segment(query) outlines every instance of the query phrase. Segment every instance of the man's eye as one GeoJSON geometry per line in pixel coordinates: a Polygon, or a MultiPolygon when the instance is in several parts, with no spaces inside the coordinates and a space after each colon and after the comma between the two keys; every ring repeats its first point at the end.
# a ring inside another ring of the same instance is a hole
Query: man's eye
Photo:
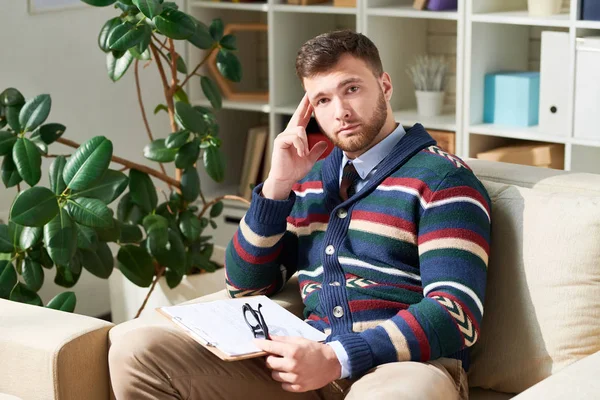
{"type": "Polygon", "coordinates": [[[328,100],[326,99],[319,99],[317,102],[318,105],[323,104],[328,100]]]}
{"type": "Polygon", "coordinates": [[[357,86],[353,86],[348,89],[351,92],[355,92],[360,88],[357,86]]]}

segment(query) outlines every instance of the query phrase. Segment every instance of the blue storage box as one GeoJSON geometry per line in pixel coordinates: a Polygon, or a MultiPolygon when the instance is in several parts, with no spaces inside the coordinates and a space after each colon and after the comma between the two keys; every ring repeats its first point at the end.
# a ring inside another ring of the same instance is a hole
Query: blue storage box
{"type": "Polygon", "coordinates": [[[505,125],[524,127],[538,125],[539,119],[539,108],[540,76],[540,72],[499,72],[485,75],[484,114],[484,122],[505,125]]]}
{"type": "Polygon", "coordinates": [[[581,13],[581,20],[593,20],[600,21],[600,0],[582,0],[581,13]]]}

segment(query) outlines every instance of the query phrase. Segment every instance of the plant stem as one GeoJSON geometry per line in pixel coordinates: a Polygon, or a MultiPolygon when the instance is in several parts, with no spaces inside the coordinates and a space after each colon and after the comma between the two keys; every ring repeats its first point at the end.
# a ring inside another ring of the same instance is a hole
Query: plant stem
{"type": "Polygon", "coordinates": [[[154,43],[150,43],[151,50],[154,56],[163,84],[164,92],[167,103],[167,106],[171,124],[172,131],[175,132],[177,129],[175,122],[174,113],[174,108],[173,97],[171,91],[169,87],[163,66],[158,54],[158,51],[154,43]]]}
{"type": "Polygon", "coordinates": [[[198,216],[199,219],[203,217],[204,213],[213,205],[223,200],[234,200],[242,202],[248,205],[250,204],[250,201],[242,197],[233,195],[225,195],[223,196],[217,197],[207,204],[204,205],[198,216]]]}
{"type": "MultiPolygon", "coordinates": [[[[139,60],[136,58],[134,72],[135,78],[136,88],[138,99],[139,104],[143,120],[150,142],[153,142],[154,140],[147,118],[143,102],[141,91],[141,86],[139,80],[139,69],[138,71],[139,64],[139,60]]],[[[159,165],[163,174],[167,175],[166,169],[162,163],[159,163],[159,165]]],[[[168,184],[169,188],[172,188],[171,184],[168,184]]]]}
{"type": "Polygon", "coordinates": [[[158,281],[162,276],[164,273],[166,269],[165,267],[160,267],[156,273],[156,276],[147,295],[142,304],[135,317],[137,319],[140,315],[141,313],[144,309],[150,296],[154,289],[158,281]]]}
{"type": "MultiPolygon", "coordinates": [[[[148,174],[153,176],[158,179],[168,184],[172,185],[176,187],[180,187],[180,183],[176,180],[170,177],[169,176],[149,167],[127,160],[117,156],[112,156],[112,161],[123,165],[128,168],[137,170],[148,174]]],[[[80,144],[71,140],[61,137],[56,141],[63,144],[75,148],[79,148],[80,144]]]]}
{"type": "Polygon", "coordinates": [[[217,45],[213,45],[207,52],[206,56],[203,59],[196,67],[184,80],[181,85],[181,87],[185,86],[185,85],[190,78],[195,75],[197,71],[208,59],[211,55],[214,50],[218,49],[217,45]]]}

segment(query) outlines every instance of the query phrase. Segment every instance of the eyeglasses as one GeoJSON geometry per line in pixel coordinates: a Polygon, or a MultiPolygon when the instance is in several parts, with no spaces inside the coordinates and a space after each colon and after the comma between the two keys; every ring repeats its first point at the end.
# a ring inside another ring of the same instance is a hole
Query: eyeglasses
{"type": "Polygon", "coordinates": [[[247,324],[250,328],[255,338],[263,338],[267,340],[271,339],[269,335],[268,327],[260,310],[263,304],[258,303],[258,309],[254,310],[248,303],[245,303],[242,308],[245,320],[247,324]],[[247,312],[250,312],[251,316],[249,321],[247,314],[247,312]],[[251,321],[256,323],[254,325],[251,321]]]}

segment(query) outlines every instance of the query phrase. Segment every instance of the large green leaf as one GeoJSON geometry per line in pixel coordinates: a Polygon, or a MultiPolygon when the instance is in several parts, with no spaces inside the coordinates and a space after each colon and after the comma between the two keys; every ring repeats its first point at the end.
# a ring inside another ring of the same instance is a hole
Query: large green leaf
{"type": "Polygon", "coordinates": [[[12,239],[9,232],[9,228],[8,226],[4,224],[0,224],[0,253],[12,253],[14,248],[12,239]]]}
{"type": "Polygon", "coordinates": [[[94,229],[84,225],[76,224],[75,225],[77,232],[77,246],[79,249],[96,250],[98,243],[98,235],[94,229]]]}
{"type": "Polygon", "coordinates": [[[40,126],[36,131],[32,134],[31,139],[38,137],[46,144],[51,144],[61,137],[65,131],[66,127],[59,123],[49,123],[40,126]]]}
{"type": "Polygon", "coordinates": [[[23,231],[22,229],[19,240],[19,247],[24,250],[28,249],[35,245],[39,242],[42,237],[43,233],[43,229],[40,227],[23,227],[23,231]]]}
{"type": "Polygon", "coordinates": [[[219,72],[227,79],[234,82],[240,82],[242,78],[242,69],[239,60],[236,55],[231,52],[221,49],[218,54],[216,62],[219,72]]]}
{"type": "Polygon", "coordinates": [[[76,305],[76,296],[74,292],[64,292],[57,295],[52,299],[50,300],[46,306],[48,308],[71,313],[74,312],[76,305]]]}
{"type": "Polygon", "coordinates": [[[10,210],[10,219],[20,225],[41,227],[57,216],[58,210],[58,205],[56,197],[54,193],[48,189],[43,187],[32,187],[21,192],[16,198],[10,210]]]}
{"type": "Polygon", "coordinates": [[[113,218],[113,223],[111,227],[105,228],[94,228],[98,236],[99,241],[104,242],[116,242],[119,240],[121,232],[121,223],[117,220],[113,218]]]}
{"type": "Polygon", "coordinates": [[[204,166],[208,174],[213,180],[217,182],[221,182],[224,180],[225,168],[225,160],[221,152],[218,148],[214,147],[209,147],[204,151],[203,158],[204,162],[204,166]]]}
{"type": "Polygon", "coordinates": [[[6,106],[5,109],[6,119],[8,124],[13,131],[19,133],[22,131],[21,126],[19,120],[19,113],[22,106],[6,106]]]}
{"type": "Polygon", "coordinates": [[[190,241],[194,241],[198,239],[203,229],[202,228],[200,222],[196,216],[190,211],[185,211],[180,214],[179,224],[179,228],[184,236],[190,241]]]}
{"type": "Polygon", "coordinates": [[[4,131],[0,131],[0,156],[5,156],[3,155],[11,154],[13,147],[17,140],[17,136],[10,132],[4,131]]]}
{"type": "Polygon", "coordinates": [[[143,212],[148,213],[155,209],[158,202],[158,199],[155,187],[150,177],[145,173],[132,169],[130,171],[130,193],[132,202],[140,207],[143,212]]]}
{"type": "Polygon", "coordinates": [[[22,130],[29,132],[32,131],[39,126],[45,121],[49,114],[51,106],[51,97],[47,94],[41,94],[26,102],[20,111],[19,120],[22,130]]]}
{"type": "Polygon", "coordinates": [[[177,152],[175,158],[175,165],[177,168],[184,169],[195,164],[198,159],[199,154],[200,150],[199,146],[200,142],[198,138],[195,138],[194,140],[183,145],[177,152]]]}
{"type": "MultiPolygon", "coordinates": [[[[181,73],[183,74],[187,74],[187,67],[184,60],[182,56],[178,54],[177,60],[176,63],[176,70],[181,73]]],[[[169,62],[171,62],[171,53],[167,54],[167,59],[168,57],[169,62]]]]}
{"type": "Polygon", "coordinates": [[[219,201],[212,206],[210,210],[210,216],[211,218],[215,218],[219,216],[221,214],[224,207],[224,205],[222,201],[219,201]]]}
{"type": "Polygon", "coordinates": [[[185,169],[182,174],[181,179],[181,190],[183,199],[188,202],[193,202],[199,196],[200,188],[200,181],[198,173],[196,167],[192,166],[185,169]]]}
{"type": "Polygon", "coordinates": [[[143,239],[143,234],[139,226],[127,223],[123,223],[121,226],[121,232],[119,240],[120,243],[140,243],[143,239]]]}
{"type": "Polygon", "coordinates": [[[18,283],[13,289],[10,294],[9,299],[10,300],[23,303],[40,306],[43,306],[42,300],[37,293],[29,289],[22,283],[18,283]]]}
{"type": "Polygon", "coordinates": [[[56,275],[53,283],[66,288],[70,288],[74,286],[78,281],[81,275],[82,268],[81,265],[81,256],[79,252],[76,253],[68,265],[66,266],[56,265],[56,275]]]}
{"type": "Polygon", "coordinates": [[[66,189],[66,185],[63,178],[63,174],[64,168],[67,162],[65,156],[59,156],[51,163],[49,170],[49,177],[50,187],[54,194],[58,196],[66,189]]]}
{"type": "Polygon", "coordinates": [[[178,10],[171,9],[167,9],[161,13],[163,14],[153,17],[153,21],[159,32],[172,39],[187,39],[193,36],[196,31],[196,25],[192,19],[186,14],[178,10]]]}
{"type": "Polygon", "coordinates": [[[4,157],[1,168],[2,182],[3,180],[4,185],[8,188],[15,186],[22,181],[22,179],[17,170],[12,158],[12,154],[9,154],[4,157]]]}
{"type": "Polygon", "coordinates": [[[169,268],[166,270],[165,277],[168,286],[172,289],[179,285],[183,279],[183,275],[181,275],[176,271],[169,268]]]}
{"type": "Polygon", "coordinates": [[[44,279],[44,273],[42,267],[39,263],[34,261],[29,258],[24,258],[23,274],[23,278],[27,287],[31,290],[35,292],[39,291],[43,285],[44,279]]]}
{"type": "Polygon", "coordinates": [[[133,55],[129,52],[125,52],[125,54],[118,58],[111,52],[106,53],[106,62],[108,74],[109,78],[114,82],[118,81],[125,73],[133,60],[133,55]]]}
{"type": "Polygon", "coordinates": [[[45,268],[51,268],[54,264],[47,251],[45,247],[42,245],[28,251],[27,254],[31,259],[41,264],[45,268]]]}
{"type": "Polygon", "coordinates": [[[48,145],[44,142],[42,141],[40,137],[34,137],[36,138],[31,138],[32,143],[36,146],[41,155],[45,155],[44,156],[48,154],[48,145]]]}
{"type": "Polygon", "coordinates": [[[63,178],[68,188],[74,191],[81,191],[91,186],[94,182],[105,174],[108,168],[112,155],[113,148],[112,142],[103,136],[97,136],[83,143],[69,159],[64,168],[63,174],[63,178]]]}
{"type": "Polygon", "coordinates": [[[68,200],[68,210],[73,220],[80,224],[94,228],[110,228],[113,224],[112,212],[109,209],[101,200],[83,197],[80,197],[73,200],[68,200]]]}
{"type": "Polygon", "coordinates": [[[139,206],[138,206],[131,201],[131,193],[129,192],[122,196],[119,202],[117,210],[117,217],[119,221],[124,222],[130,222],[134,224],[141,224],[144,216],[144,214],[139,206]]]}
{"type": "Polygon", "coordinates": [[[85,189],[77,192],[72,195],[72,198],[84,197],[97,199],[100,200],[106,204],[109,204],[122,194],[125,189],[126,189],[130,179],[123,173],[119,171],[109,169],[99,180],[95,181],[92,185],[85,189]]]}
{"type": "Polygon", "coordinates": [[[172,162],[175,158],[176,152],[177,154],[177,149],[170,149],[165,146],[165,139],[157,139],[152,142],[144,147],[143,153],[145,157],[153,161],[162,162],[172,162]]]}
{"type": "Polygon", "coordinates": [[[154,266],[152,258],[144,248],[133,245],[126,245],[121,247],[117,255],[118,267],[125,277],[138,286],[143,287],[148,287],[152,282],[154,274],[154,266]]]}
{"type": "Polygon", "coordinates": [[[158,252],[155,256],[157,260],[161,265],[166,266],[175,271],[181,275],[185,274],[186,259],[185,258],[185,248],[179,234],[173,230],[169,230],[168,236],[169,246],[158,252]]]}
{"type": "Polygon", "coordinates": [[[177,102],[175,105],[175,116],[176,120],[181,127],[190,130],[190,131],[202,134],[206,132],[207,128],[203,115],[196,110],[190,105],[184,102],[177,102]]]}
{"type": "Polygon", "coordinates": [[[84,2],[90,5],[98,7],[104,7],[112,4],[116,2],[116,0],[81,0],[84,2]]]}
{"type": "Polygon", "coordinates": [[[9,220],[9,225],[8,223],[9,231],[9,235],[11,239],[12,243],[16,250],[20,245],[20,241],[21,235],[22,233],[25,228],[25,226],[17,224],[12,220],[9,220]]]}
{"type": "Polygon", "coordinates": [[[20,176],[31,186],[35,186],[39,181],[41,177],[41,154],[33,142],[26,138],[18,138],[13,148],[12,157],[20,176]]]}
{"type": "Polygon", "coordinates": [[[221,93],[218,87],[214,81],[210,77],[206,76],[201,76],[201,85],[203,92],[215,110],[220,110],[222,107],[222,98],[221,93]]]}
{"type": "Polygon", "coordinates": [[[25,98],[17,89],[13,88],[6,88],[0,95],[0,104],[4,106],[22,106],[25,102],[25,98]]]}
{"type": "Polygon", "coordinates": [[[106,52],[110,51],[109,45],[109,41],[108,39],[113,29],[121,24],[121,20],[118,16],[108,20],[103,26],[100,31],[98,38],[98,45],[102,51],[106,52]]]}
{"type": "Polygon", "coordinates": [[[189,98],[183,88],[179,87],[177,91],[174,93],[174,97],[173,97],[176,102],[183,102],[189,104],[190,104],[189,98]]]}
{"type": "Polygon", "coordinates": [[[234,35],[228,34],[223,37],[220,41],[220,45],[224,48],[228,50],[232,51],[237,49],[236,38],[234,35]]]}
{"type": "Polygon", "coordinates": [[[169,223],[168,219],[163,216],[155,214],[151,214],[146,216],[143,221],[143,225],[148,235],[156,231],[164,232],[164,240],[160,242],[160,247],[166,246],[167,242],[167,238],[169,223]]]}
{"type": "Polygon", "coordinates": [[[107,279],[112,273],[114,265],[114,259],[111,251],[109,247],[105,242],[99,243],[96,251],[85,250],[81,250],[83,265],[84,268],[94,275],[103,279],[107,279]]]}
{"type": "Polygon", "coordinates": [[[50,256],[55,264],[60,265],[67,265],[71,260],[77,248],[77,233],[72,221],[66,210],[61,209],[57,216],[44,226],[44,242],[50,256]]]}
{"type": "Polygon", "coordinates": [[[224,30],[224,24],[221,18],[217,18],[213,19],[209,28],[209,31],[214,41],[219,42],[223,36],[224,30]]]}
{"type": "Polygon", "coordinates": [[[135,4],[142,13],[147,17],[151,19],[160,14],[163,10],[161,5],[162,1],[156,0],[133,0],[133,4],[135,4]]]}
{"type": "Polygon", "coordinates": [[[193,35],[187,39],[191,43],[195,46],[201,49],[206,50],[211,48],[215,43],[211,35],[207,26],[203,23],[199,21],[192,17],[194,21],[195,25],[195,30],[193,35]]]}
{"type": "Polygon", "coordinates": [[[112,30],[108,39],[110,50],[126,51],[130,48],[135,46],[143,40],[147,28],[145,24],[139,25],[135,25],[129,22],[125,22],[112,29],[112,30]]]}
{"type": "Polygon", "coordinates": [[[165,146],[170,149],[175,149],[179,148],[184,145],[187,141],[189,137],[189,131],[185,130],[183,130],[170,134],[165,140],[165,146]]]}
{"type": "Polygon", "coordinates": [[[0,298],[8,299],[12,290],[17,283],[18,279],[16,271],[13,265],[7,260],[0,260],[0,298]]]}

